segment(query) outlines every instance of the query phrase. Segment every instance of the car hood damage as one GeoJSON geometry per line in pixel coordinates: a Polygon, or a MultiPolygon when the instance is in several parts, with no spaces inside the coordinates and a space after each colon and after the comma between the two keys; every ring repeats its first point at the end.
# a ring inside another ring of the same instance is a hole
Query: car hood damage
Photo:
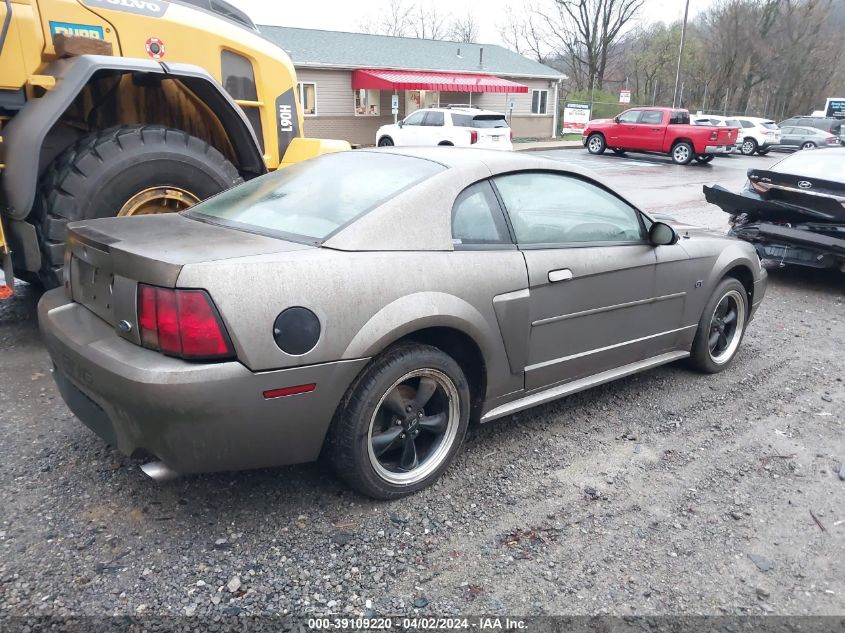
{"type": "Polygon", "coordinates": [[[702,187],[707,201],[718,206],[731,216],[729,234],[754,244],[760,258],[780,264],[792,264],[820,268],[838,268],[845,272],[845,186],[839,183],[815,179],[811,181],[800,177],[752,169],[749,173],[749,186],[737,194],[717,185],[702,187]],[[756,183],[762,192],[755,191],[751,183],[756,183]]]}

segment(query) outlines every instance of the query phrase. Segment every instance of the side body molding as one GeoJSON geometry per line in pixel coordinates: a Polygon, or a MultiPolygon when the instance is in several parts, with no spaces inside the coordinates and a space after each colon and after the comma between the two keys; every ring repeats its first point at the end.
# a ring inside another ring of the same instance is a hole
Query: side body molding
{"type": "Polygon", "coordinates": [[[527,364],[529,355],[530,323],[530,292],[528,288],[495,296],[493,300],[493,306],[502,336],[509,365],[512,374],[522,374],[527,364]]]}

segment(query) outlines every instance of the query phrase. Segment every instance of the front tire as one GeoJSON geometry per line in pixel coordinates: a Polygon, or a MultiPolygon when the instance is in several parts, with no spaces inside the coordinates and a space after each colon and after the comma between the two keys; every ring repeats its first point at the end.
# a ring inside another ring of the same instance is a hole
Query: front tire
{"type": "Polygon", "coordinates": [[[394,146],[394,144],[393,140],[389,137],[385,136],[380,139],[379,140],[377,145],[380,147],[385,147],[394,146]]]}
{"type": "Polygon", "coordinates": [[[750,156],[754,154],[758,149],[758,143],[752,138],[744,139],[741,148],[741,153],[746,156],[750,156]]]}
{"type": "Polygon", "coordinates": [[[692,145],[688,142],[683,141],[676,143],[672,149],[671,156],[674,163],[678,165],[686,165],[690,163],[694,156],[694,151],[692,145]]]}
{"type": "Polygon", "coordinates": [[[393,499],[407,495],[431,485],[446,469],[460,449],[468,426],[470,409],[470,392],[464,373],[454,359],[437,348],[409,342],[391,348],[375,359],[353,383],[339,405],[327,437],[326,454],[339,477],[362,494],[379,499],[393,499]]]}
{"type": "Polygon", "coordinates": [[[603,154],[606,148],[606,143],[604,138],[601,134],[595,133],[589,136],[586,143],[586,146],[590,154],[603,154]]]}
{"type": "Polygon", "coordinates": [[[747,322],[748,310],[748,300],[745,288],[739,281],[733,278],[726,278],[720,282],[704,309],[697,328],[691,351],[690,362],[695,369],[705,373],[718,373],[727,368],[734,358],[742,340],[747,322]]]}
{"type": "Polygon", "coordinates": [[[124,215],[133,215],[180,211],[202,200],[242,182],[239,172],[221,153],[205,142],[182,131],[154,125],[134,125],[106,129],[87,136],[63,152],[48,169],[42,179],[34,216],[42,257],[42,266],[38,276],[46,288],[61,285],[67,223],[76,221],[124,215]]]}

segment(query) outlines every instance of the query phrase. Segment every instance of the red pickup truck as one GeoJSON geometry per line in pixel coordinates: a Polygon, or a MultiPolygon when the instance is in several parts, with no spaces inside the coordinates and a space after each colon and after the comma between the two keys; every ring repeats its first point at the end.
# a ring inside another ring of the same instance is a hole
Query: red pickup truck
{"type": "Polygon", "coordinates": [[[738,127],[691,125],[688,111],[679,109],[647,107],[628,109],[613,119],[601,119],[590,121],[583,134],[582,142],[591,154],[602,154],[608,147],[619,155],[627,151],[668,154],[676,164],[685,165],[694,160],[704,163],[709,162],[717,154],[726,154],[732,152],[737,138],[738,127]]]}

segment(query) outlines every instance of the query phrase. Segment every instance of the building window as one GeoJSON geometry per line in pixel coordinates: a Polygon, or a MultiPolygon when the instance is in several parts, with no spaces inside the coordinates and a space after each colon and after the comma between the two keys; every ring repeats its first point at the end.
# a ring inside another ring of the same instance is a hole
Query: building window
{"type": "Polygon", "coordinates": [[[356,115],[364,115],[377,116],[381,113],[379,112],[380,100],[380,90],[375,90],[359,89],[354,91],[354,106],[356,115]]]}
{"type": "Polygon", "coordinates": [[[307,116],[317,114],[316,103],[316,83],[310,82],[299,82],[298,86],[300,103],[301,103],[303,114],[307,116]]]}
{"type": "Polygon", "coordinates": [[[532,114],[538,114],[543,115],[547,114],[548,90],[532,90],[532,114]]]}
{"type": "Polygon", "coordinates": [[[223,50],[221,54],[221,71],[224,87],[242,109],[254,131],[263,153],[264,149],[264,141],[261,120],[261,112],[257,105],[258,99],[253,66],[249,59],[231,51],[223,50]]]}

